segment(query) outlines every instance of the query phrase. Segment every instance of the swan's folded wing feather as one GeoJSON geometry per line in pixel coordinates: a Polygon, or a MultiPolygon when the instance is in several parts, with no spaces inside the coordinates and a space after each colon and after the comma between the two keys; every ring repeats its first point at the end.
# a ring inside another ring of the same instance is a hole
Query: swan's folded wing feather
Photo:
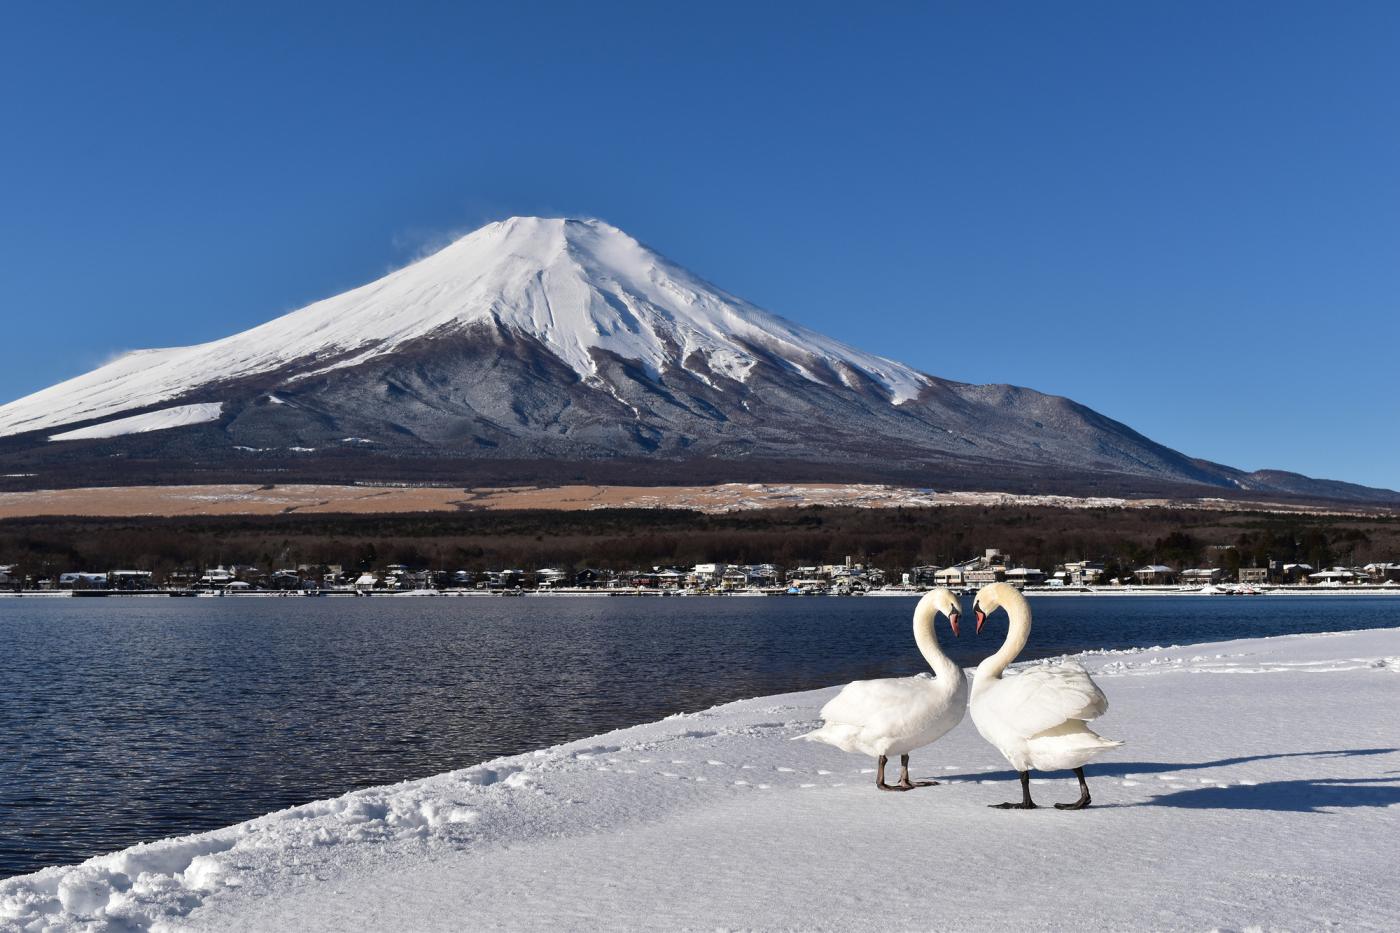
{"type": "Polygon", "coordinates": [[[935,680],[925,675],[911,677],[889,678],[851,682],[834,698],[821,708],[820,717],[827,722],[867,724],[877,716],[883,718],[893,711],[898,711],[925,695],[935,680]]]}
{"type": "Polygon", "coordinates": [[[1082,668],[1066,666],[1033,669],[1004,677],[985,697],[986,707],[995,717],[1011,725],[1023,736],[1033,736],[1071,720],[1089,721],[1097,718],[1108,710],[1107,698],[1082,668]]]}

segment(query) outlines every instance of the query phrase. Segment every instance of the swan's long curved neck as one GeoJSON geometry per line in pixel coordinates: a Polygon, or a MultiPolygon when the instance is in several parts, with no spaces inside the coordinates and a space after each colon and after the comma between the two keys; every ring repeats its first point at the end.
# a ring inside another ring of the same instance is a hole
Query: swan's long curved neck
{"type": "Polygon", "coordinates": [[[960,668],[943,652],[936,636],[935,625],[938,611],[932,598],[927,597],[916,606],[913,623],[915,641],[921,653],[940,680],[947,677],[950,681],[954,678],[961,680],[963,676],[960,668]]]}
{"type": "Polygon", "coordinates": [[[976,673],[976,681],[984,683],[991,679],[999,678],[1009,664],[1013,662],[1024,648],[1029,638],[1031,627],[1031,613],[1029,604],[1019,592],[1013,591],[1003,599],[1003,605],[1009,617],[1009,625],[1006,639],[999,650],[979,664],[976,673]]]}

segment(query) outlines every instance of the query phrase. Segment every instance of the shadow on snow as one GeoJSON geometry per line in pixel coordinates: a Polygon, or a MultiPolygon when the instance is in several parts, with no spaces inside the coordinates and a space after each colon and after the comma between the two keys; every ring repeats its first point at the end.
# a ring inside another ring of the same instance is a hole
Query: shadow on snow
{"type": "MultiPolygon", "coordinates": [[[[1400,804],[1400,772],[1389,772],[1392,776],[1368,778],[1310,778],[1221,786],[1203,786],[1179,790],[1136,803],[1095,805],[1096,809],[1160,806],[1193,809],[1213,809],[1323,812],[1330,809],[1356,807],[1386,807],[1400,804]]],[[[1301,757],[1322,759],[1382,755],[1400,751],[1395,748],[1366,748],[1254,755],[1192,763],[1151,762],[1113,762],[1086,770],[1093,790],[1095,778],[1122,778],[1128,775],[1166,774],[1225,767],[1259,761],[1301,757]]],[[[1018,780],[1014,770],[946,776],[958,780],[1018,780]]]]}

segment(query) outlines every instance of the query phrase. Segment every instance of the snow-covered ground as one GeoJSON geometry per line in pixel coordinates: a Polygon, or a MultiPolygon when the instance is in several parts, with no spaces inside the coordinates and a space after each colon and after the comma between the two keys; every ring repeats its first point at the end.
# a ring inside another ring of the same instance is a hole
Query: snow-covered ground
{"type": "MultiPolygon", "coordinates": [[[[218,832],[141,846],[71,867],[0,882],[0,929],[433,930],[490,929],[1182,929],[1400,929],[1400,628],[1084,655],[1112,702],[1096,730],[1130,744],[1089,768],[1095,807],[1083,812],[991,810],[985,805],[1015,797],[1013,775],[968,723],[913,758],[915,776],[939,778],[943,785],[903,794],[877,793],[869,761],[790,738],[807,729],[832,689],[748,700],[396,786],[367,790],[262,817],[218,832]]],[[[1060,774],[1032,786],[1040,803],[1074,799],[1073,781],[1060,774]]]]}

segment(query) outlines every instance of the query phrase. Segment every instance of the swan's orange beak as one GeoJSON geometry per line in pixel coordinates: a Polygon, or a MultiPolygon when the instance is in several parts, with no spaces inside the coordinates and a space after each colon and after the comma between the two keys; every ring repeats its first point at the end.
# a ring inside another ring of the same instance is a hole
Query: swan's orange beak
{"type": "Polygon", "coordinates": [[[948,620],[953,633],[956,638],[960,635],[959,626],[959,614],[955,612],[948,616],[948,620]]]}
{"type": "Polygon", "coordinates": [[[979,609],[975,609],[976,625],[976,634],[980,634],[981,629],[986,619],[986,614],[979,609]]]}

